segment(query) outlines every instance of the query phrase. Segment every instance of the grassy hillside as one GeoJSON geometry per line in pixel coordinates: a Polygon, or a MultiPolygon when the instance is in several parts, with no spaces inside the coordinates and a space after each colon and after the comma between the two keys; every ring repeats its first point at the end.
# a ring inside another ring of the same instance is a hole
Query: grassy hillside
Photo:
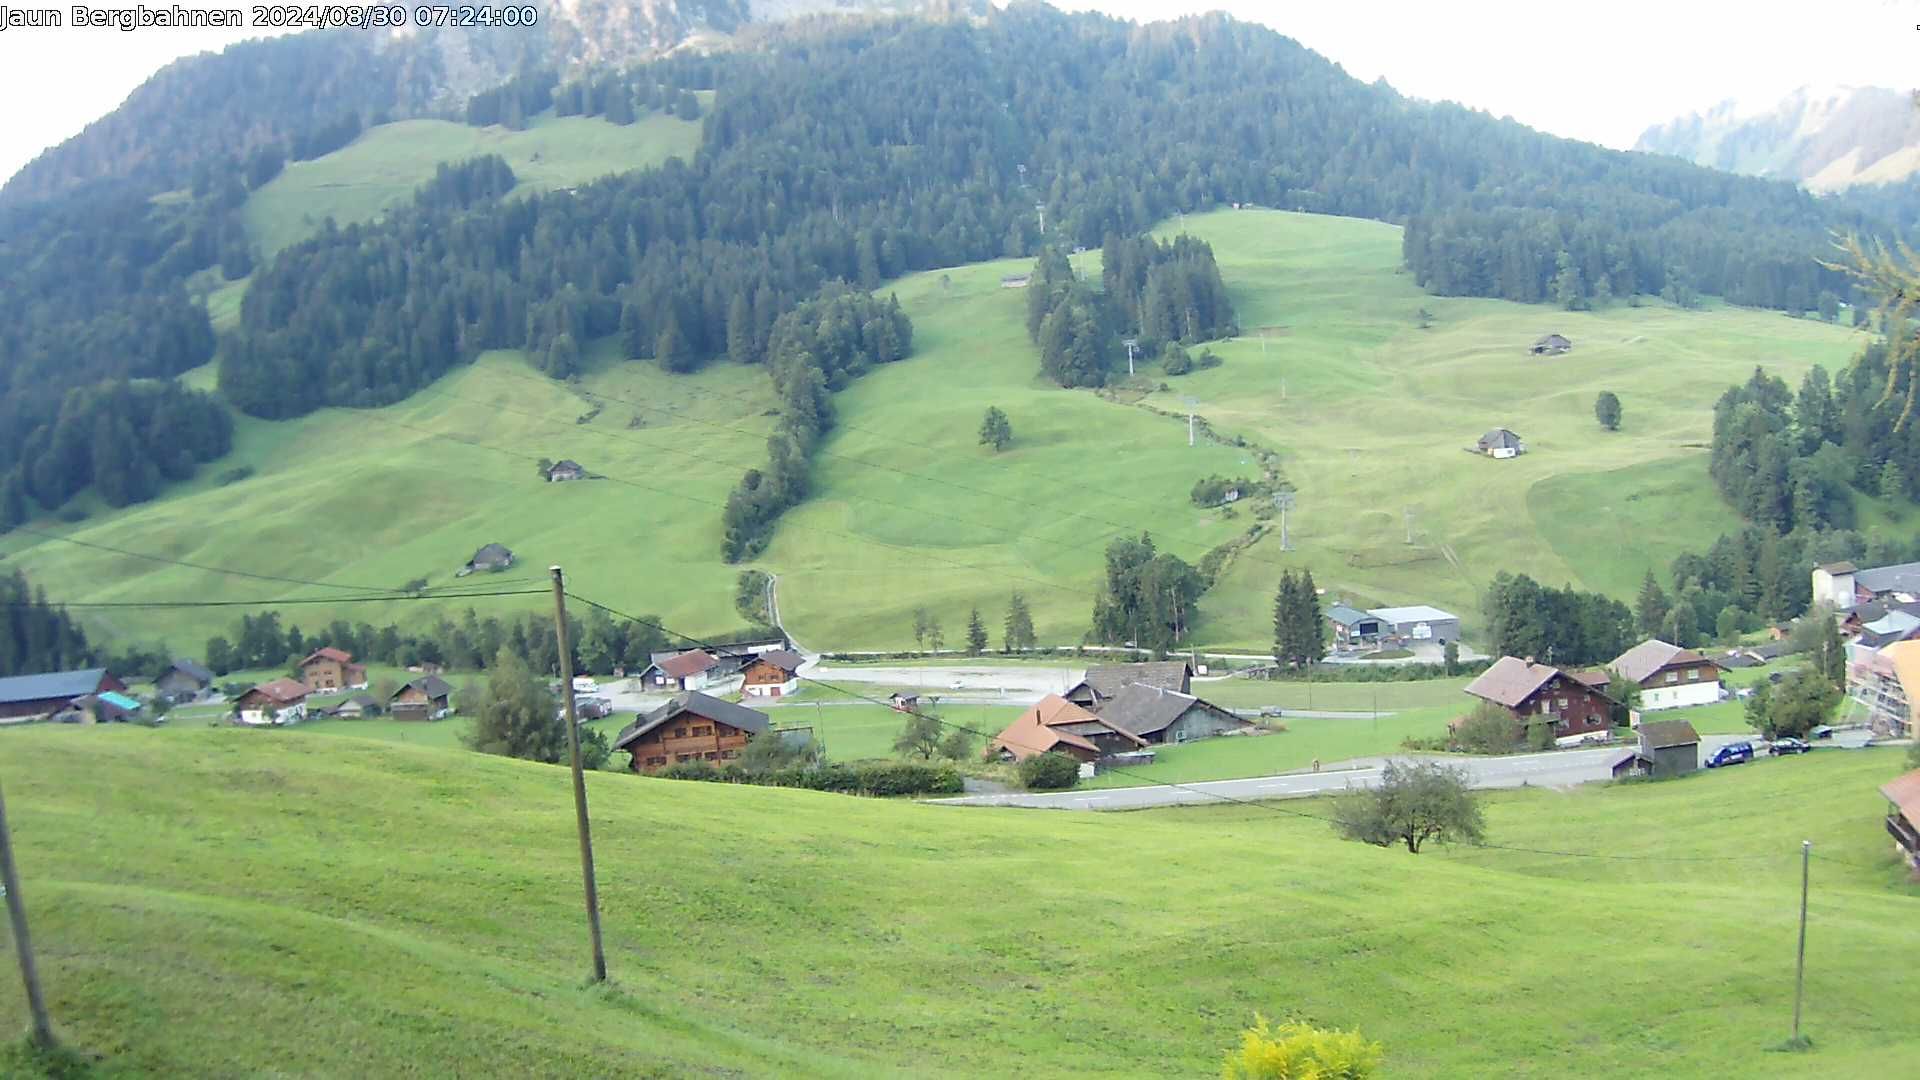
{"type": "Polygon", "coordinates": [[[654,166],[673,156],[690,157],[698,145],[701,125],[655,112],[632,125],[620,126],[598,118],[541,116],[521,131],[425,119],[401,121],[371,128],[349,146],[311,161],[292,163],[278,177],[250,196],[243,212],[250,233],[266,256],[313,233],[329,215],[339,224],[371,220],[390,207],[409,199],[420,185],[433,177],[437,166],[492,153],[505,158],[520,181],[519,191],[543,191],[583,183],[609,174],[654,166]]]}
{"type": "MultiPolygon", "coordinates": [[[[651,365],[605,365],[582,384],[650,403],[650,410],[606,408],[582,425],[595,404],[526,368],[515,353],[489,354],[398,406],[374,410],[329,409],[291,422],[239,421],[235,452],[162,501],[84,522],[71,535],[96,543],[210,565],[386,589],[421,576],[440,586],[484,543],[504,542],[519,559],[512,571],[482,579],[506,589],[542,585],[547,565],[564,561],[578,590],[626,611],[656,613],[686,633],[719,633],[741,622],[730,602],[735,572],[717,560],[720,509],[729,486],[764,453],[765,410],[740,404],[772,397],[764,373],[723,365],[693,377],[666,377],[651,365]],[[547,485],[536,472],[537,458],[568,458],[620,479],[547,485]],[[218,474],[241,465],[255,469],[247,480],[219,487],[218,474]]],[[[337,591],[250,581],[17,534],[0,541],[0,550],[57,598],[89,601],[333,597],[337,591]]],[[[237,609],[209,608],[162,612],[88,611],[88,627],[109,640],[160,633],[191,650],[239,619],[237,609]]],[[[431,617],[419,604],[320,604],[286,608],[286,619],[310,629],[336,618],[381,622],[431,617]]],[[[534,596],[474,602],[491,611],[545,609],[551,601],[534,596]]]]}
{"type": "MultiPolygon", "coordinates": [[[[1737,525],[1704,474],[1713,400],[1759,362],[1794,382],[1811,363],[1844,364],[1865,338],[1827,324],[1745,309],[1676,310],[1657,303],[1581,314],[1499,301],[1426,297],[1398,272],[1399,230],[1376,222],[1275,212],[1226,211],[1186,218],[1185,227],[1213,242],[1248,334],[1213,346],[1224,366],[1174,379],[1140,404],[1176,412],[1190,395],[1217,429],[1278,451],[1299,493],[1288,554],[1271,535],[1243,553],[1201,604],[1200,644],[1261,648],[1269,638],[1272,587],[1285,566],[1308,566],[1331,595],[1367,603],[1432,603],[1461,613],[1476,636],[1478,588],[1501,568],[1629,596],[1643,573],[1737,525]],[[1532,452],[1500,463],[1462,451],[1494,425],[1519,430],[1532,452]],[[1601,431],[1590,409],[1601,388],[1623,399],[1623,430],[1601,431]],[[1566,357],[1532,358],[1524,347],[1551,329],[1574,339],[1566,357]],[[1420,307],[1435,313],[1431,329],[1416,327],[1420,307]]],[[[392,586],[424,573],[439,582],[482,542],[506,541],[531,568],[566,561],[591,596],[701,632],[730,626],[732,569],[717,562],[720,506],[740,472],[763,461],[769,397],[764,374],[721,363],[692,378],[665,378],[650,364],[616,364],[602,342],[600,371],[585,382],[605,409],[588,425],[572,424],[592,403],[531,373],[513,353],[498,353],[392,409],[329,412],[275,426],[243,422],[235,455],[204,472],[254,464],[255,479],[216,492],[205,478],[156,504],[95,516],[76,537],[255,570],[392,586]],[[547,491],[534,483],[531,458],[572,456],[618,480],[547,491]],[[427,436],[401,423],[523,456],[427,436]]],[[[1201,512],[1186,497],[1198,477],[1255,473],[1248,452],[1204,441],[1190,449],[1181,419],[1046,383],[1023,329],[1024,291],[999,288],[999,278],[1030,263],[1012,260],[915,275],[892,284],[916,324],[915,355],[865,376],[836,397],[839,420],[817,459],[811,499],[787,517],[759,565],[779,573],[782,614],[806,645],[846,650],[907,644],[915,606],[931,608],[954,645],[976,604],[997,642],[1009,592],[1025,593],[1043,642],[1072,643],[1083,635],[1110,538],[1150,531],[1160,546],[1194,562],[1253,523],[1252,507],[1201,512]],[[988,405],[1010,415],[1014,445],[994,455],[976,441],[988,405]]],[[[258,589],[26,538],[5,538],[0,547],[59,598],[88,601],[176,595],[261,596],[258,589]]],[[[92,621],[105,632],[164,633],[191,649],[230,618],[125,613],[92,621]]],[[[1863,500],[1863,521],[1910,528],[1920,515],[1863,500]]]]}
{"type": "MultiPolygon", "coordinates": [[[[1920,976],[1898,959],[1920,948],[1913,895],[1893,882],[1872,787],[1897,768],[1897,754],[1842,754],[1671,785],[1504,797],[1493,815],[1496,840],[1639,855],[1763,853],[1755,863],[1621,862],[1490,851],[1414,856],[1338,842],[1320,825],[1254,809],[1103,815],[971,810],[602,775],[589,776],[611,984],[589,988],[566,773],[556,768],[363,741],[230,730],[189,733],[41,728],[0,734],[0,760],[50,1006],[62,1035],[99,1059],[97,1075],[392,1075],[428,1071],[468,1075],[1204,1075],[1255,1010],[1359,1028],[1386,1044],[1394,1076],[1767,1076],[1898,1075],[1916,1050],[1910,1011],[1920,976]],[[1816,862],[1808,968],[1809,1056],[1765,1052],[1787,1030],[1801,835],[1848,862],[1816,862]]],[[[0,1011],[23,1016],[18,980],[0,980],[0,1011]]]]}

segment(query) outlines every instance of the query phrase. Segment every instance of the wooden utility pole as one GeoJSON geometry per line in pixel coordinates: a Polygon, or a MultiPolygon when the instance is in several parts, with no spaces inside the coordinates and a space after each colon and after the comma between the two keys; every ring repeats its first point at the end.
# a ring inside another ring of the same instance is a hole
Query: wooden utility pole
{"type": "Polygon", "coordinates": [[[5,816],[4,799],[0,796],[0,886],[4,889],[13,938],[31,1015],[33,1043],[44,1049],[51,1049],[56,1045],[38,976],[23,899],[11,844],[10,829],[5,816]]]}
{"type": "Polygon", "coordinates": [[[1811,841],[1803,839],[1803,874],[1796,970],[1796,982],[1793,1017],[1792,1042],[1797,1045],[1801,1040],[1800,1028],[1804,982],[1804,969],[1811,841]]]}
{"type": "Polygon", "coordinates": [[[550,567],[556,611],[556,636],[569,750],[586,907],[591,938],[593,981],[604,982],[607,976],[597,898],[597,889],[576,714],[570,646],[562,568],[556,565],[550,567]]]}

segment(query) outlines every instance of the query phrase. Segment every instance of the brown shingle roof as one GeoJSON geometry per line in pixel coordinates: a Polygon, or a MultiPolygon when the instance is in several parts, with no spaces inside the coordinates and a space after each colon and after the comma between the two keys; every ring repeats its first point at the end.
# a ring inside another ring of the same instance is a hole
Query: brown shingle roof
{"type": "Polygon", "coordinates": [[[1555,667],[1508,656],[1500,659],[1465,688],[1465,692],[1510,708],[1517,708],[1549,681],[1561,672],[1555,667]]]}
{"type": "Polygon", "coordinates": [[[672,678],[680,679],[710,669],[717,661],[713,656],[701,650],[691,650],[666,659],[657,665],[662,672],[672,678]]]}
{"type": "Polygon", "coordinates": [[[332,647],[323,647],[312,652],[299,663],[301,667],[320,659],[331,660],[343,664],[351,663],[352,658],[351,654],[332,647]]]}
{"type": "Polygon", "coordinates": [[[1608,667],[1633,682],[1641,683],[1668,665],[1710,662],[1709,658],[1698,652],[1656,639],[1650,639],[1635,646],[1615,659],[1608,667]]]}
{"type": "Polygon", "coordinates": [[[1920,769],[1915,769],[1880,787],[1880,792],[1899,808],[1900,813],[1917,828],[1920,828],[1920,769]]]}
{"type": "Polygon", "coordinates": [[[1644,748],[1651,750],[1664,749],[1688,745],[1697,745],[1700,741],[1699,735],[1689,722],[1681,720],[1642,723],[1639,729],[1639,735],[1644,748]]]}
{"type": "Polygon", "coordinates": [[[253,690],[280,704],[290,704],[304,699],[308,693],[308,689],[304,683],[290,678],[281,678],[255,686],[253,690]]]}
{"type": "Polygon", "coordinates": [[[1099,748],[1087,738],[1070,729],[1089,722],[1102,723],[1093,713],[1057,695],[1049,694],[1014,720],[991,742],[990,751],[1005,750],[1018,760],[1049,751],[1063,744],[1097,754],[1099,748]]]}

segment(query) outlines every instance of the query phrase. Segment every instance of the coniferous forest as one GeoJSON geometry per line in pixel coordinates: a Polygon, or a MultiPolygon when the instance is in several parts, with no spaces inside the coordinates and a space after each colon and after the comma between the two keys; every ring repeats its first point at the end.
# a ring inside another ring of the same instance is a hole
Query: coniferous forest
{"type": "MultiPolygon", "coordinates": [[[[1563,140],[1453,105],[1410,102],[1383,83],[1364,84],[1280,34],[1218,15],[1143,26],[1018,4],[980,17],[817,20],[744,33],[738,49],[561,75],[532,38],[474,37],[481,72],[519,71],[454,99],[437,51],[371,51],[350,32],[253,43],[203,63],[170,69],[87,136],[43,157],[5,189],[0,236],[0,477],[44,503],[108,477],[115,499],[141,499],[155,486],[151,474],[112,477],[129,439],[213,415],[171,396],[165,425],[130,420],[88,467],[34,434],[62,412],[69,391],[119,380],[170,377],[213,358],[215,337],[188,284],[254,274],[236,332],[221,350],[220,387],[228,403],[257,416],[280,419],[323,406],[392,403],[488,348],[521,348],[550,375],[571,376],[587,342],[617,334],[627,356],[684,372],[718,359],[766,363],[777,320],[837,280],[865,290],[906,271],[1057,250],[1110,246],[1104,303],[1071,290],[1042,361],[1062,385],[1097,385],[1116,364],[1114,334],[1187,343],[1233,332],[1235,320],[1209,256],[1192,243],[1128,241],[1175,211],[1242,203],[1403,222],[1406,265],[1430,292],[1587,306],[1649,293],[1808,311],[1852,291],[1816,260],[1834,227],[1878,233],[1906,212],[1889,201],[1816,199],[1796,187],[1563,140]],[[704,140],[694,159],[541,196],[505,198],[514,178],[498,159],[451,167],[407,205],[375,223],[322,230],[257,268],[238,208],[290,160],[328,152],[369,125],[412,114],[517,126],[541,109],[626,123],[654,109],[702,119],[704,140]],[[191,139],[158,105],[198,102],[191,139]]],[[[178,473],[178,446],[143,445],[163,478],[178,473]]]]}

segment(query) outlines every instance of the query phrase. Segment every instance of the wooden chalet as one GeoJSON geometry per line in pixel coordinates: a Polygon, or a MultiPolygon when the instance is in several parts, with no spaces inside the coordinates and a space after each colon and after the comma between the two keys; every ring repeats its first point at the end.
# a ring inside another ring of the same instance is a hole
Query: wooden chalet
{"type": "Polygon", "coordinates": [[[1609,670],[1641,687],[1641,708],[1647,711],[1712,703],[1721,699],[1720,667],[1715,660],[1701,653],[1656,639],[1648,639],[1624,653],[1608,665],[1609,670]]]}
{"type": "Polygon", "coordinates": [[[1607,680],[1597,673],[1585,679],[1551,665],[1509,656],[1500,659],[1465,688],[1467,694],[1509,710],[1523,730],[1541,724],[1549,724],[1556,738],[1568,738],[1609,731],[1613,704],[1602,688],[1607,680]]]}
{"type": "Polygon", "coordinates": [[[1143,683],[1133,683],[1123,688],[1115,698],[1100,705],[1096,715],[1103,724],[1132,734],[1147,744],[1178,743],[1230,733],[1253,731],[1256,725],[1232,712],[1192,695],[1143,683]]]}
{"type": "Polygon", "coordinates": [[[775,650],[756,655],[746,664],[743,674],[743,695],[750,697],[779,697],[791,695],[797,690],[799,681],[797,673],[803,662],[801,654],[791,650],[775,650]]]}
{"type": "Polygon", "coordinates": [[[451,706],[452,685],[437,675],[430,674],[410,681],[396,691],[389,700],[388,708],[393,718],[401,720],[431,720],[444,716],[451,706]]]}
{"type": "Polygon", "coordinates": [[[310,693],[362,688],[367,684],[365,665],[354,664],[350,653],[331,647],[323,647],[311,653],[298,664],[302,680],[310,693]]]}
{"type": "Polygon", "coordinates": [[[235,703],[235,718],[238,723],[249,726],[275,726],[296,723],[306,718],[308,689],[302,681],[289,678],[282,678],[250,688],[235,703]]]}
{"type": "Polygon", "coordinates": [[[991,741],[986,751],[986,757],[1016,762],[1047,752],[1063,753],[1082,762],[1094,762],[1105,756],[1135,750],[1148,745],[1147,740],[1058,695],[1050,694],[1024,712],[991,741]]]}
{"type": "Polygon", "coordinates": [[[1559,333],[1549,333],[1536,340],[1529,348],[1529,353],[1533,355],[1560,355],[1572,350],[1572,341],[1559,333]]]}
{"type": "Polygon", "coordinates": [[[153,678],[157,696],[171,704],[193,700],[212,687],[215,677],[212,672],[201,664],[182,658],[175,658],[168,667],[153,678]]]}
{"type": "Polygon", "coordinates": [[[613,744],[613,749],[630,753],[630,768],[636,772],[652,772],[671,764],[700,760],[718,763],[736,758],[752,738],[769,731],[769,718],[762,712],[695,692],[684,692],[622,729],[613,744]]]}
{"type": "Polygon", "coordinates": [[[1915,874],[1920,875],[1920,768],[1905,774],[1880,787],[1880,791],[1890,804],[1890,811],[1885,822],[1886,830],[1892,838],[1897,852],[1915,874]]]}

